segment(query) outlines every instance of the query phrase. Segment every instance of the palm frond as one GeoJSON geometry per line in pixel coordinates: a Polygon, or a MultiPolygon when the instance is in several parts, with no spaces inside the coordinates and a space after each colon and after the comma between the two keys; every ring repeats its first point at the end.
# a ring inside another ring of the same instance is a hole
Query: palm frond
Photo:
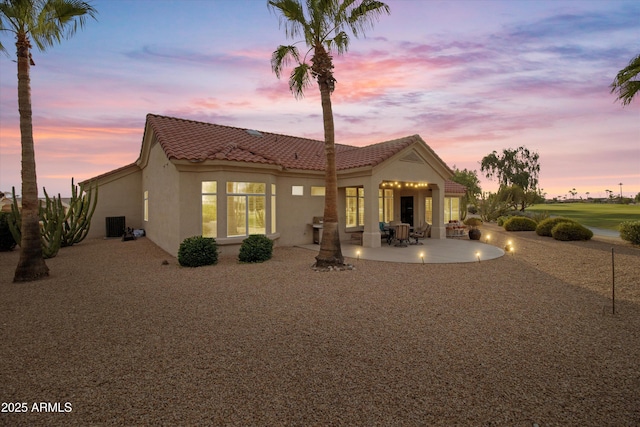
{"type": "Polygon", "coordinates": [[[334,50],[339,54],[345,53],[348,49],[349,44],[350,40],[348,34],[344,31],[342,31],[337,34],[331,39],[327,41],[327,45],[329,50],[334,51],[334,50]]]}
{"type": "Polygon", "coordinates": [[[35,12],[37,13],[36,22],[36,26],[31,29],[31,35],[33,40],[40,50],[44,50],[48,47],[60,42],[63,38],[68,38],[74,35],[78,29],[83,28],[88,18],[95,18],[97,11],[89,4],[83,1],[75,0],[44,0],[39,2],[40,10],[35,12]]]}
{"type": "Polygon", "coordinates": [[[358,6],[351,9],[348,19],[348,22],[355,37],[358,37],[364,34],[365,30],[372,29],[375,22],[384,14],[389,15],[390,13],[390,8],[386,3],[375,0],[363,0],[358,6]]]}
{"type": "Polygon", "coordinates": [[[294,68],[290,76],[289,81],[289,87],[291,91],[296,99],[300,99],[304,97],[304,90],[312,86],[313,83],[311,77],[311,66],[306,63],[301,63],[296,67],[294,68]]]}
{"type": "Polygon", "coordinates": [[[638,55],[629,62],[628,66],[619,71],[610,87],[611,87],[611,93],[618,93],[617,100],[621,101],[624,107],[632,101],[636,94],[640,89],[640,63],[640,55],[638,55]]]}
{"type": "Polygon", "coordinates": [[[291,45],[280,45],[273,53],[271,59],[271,67],[277,78],[280,78],[281,73],[283,68],[286,67],[293,61],[300,64],[300,59],[298,50],[295,46],[291,45]]]}
{"type": "Polygon", "coordinates": [[[279,25],[285,28],[285,34],[288,39],[293,39],[305,32],[305,29],[308,25],[304,14],[304,10],[301,4],[296,0],[269,0],[267,4],[270,11],[279,12],[279,25]]]}

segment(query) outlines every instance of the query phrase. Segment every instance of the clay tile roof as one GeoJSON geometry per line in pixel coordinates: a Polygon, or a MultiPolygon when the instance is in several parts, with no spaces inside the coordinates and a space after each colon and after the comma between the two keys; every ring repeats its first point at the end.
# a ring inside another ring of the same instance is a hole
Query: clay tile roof
{"type": "MultiPolygon", "coordinates": [[[[279,165],[286,168],[317,170],[324,170],[324,142],[316,140],[213,124],[154,115],[149,114],[147,118],[148,123],[169,159],[198,161],[214,159],[279,165]]],[[[337,153],[352,147],[336,145],[337,153]]]]}
{"type": "Polygon", "coordinates": [[[337,160],[337,170],[368,166],[376,166],[400,151],[419,140],[418,136],[411,136],[389,141],[379,143],[363,147],[355,147],[351,150],[342,152],[340,157],[337,160]]]}
{"type": "MultiPolygon", "coordinates": [[[[325,166],[324,141],[258,131],[149,114],[146,120],[169,159],[199,161],[215,159],[279,165],[287,169],[323,170],[325,166]]],[[[336,144],[337,170],[366,166],[375,166],[411,144],[419,140],[418,135],[361,147],[336,144]]]]}
{"type": "Polygon", "coordinates": [[[458,194],[464,194],[466,191],[466,186],[463,185],[446,179],[445,184],[445,193],[458,194]]]}
{"type": "MultiPolygon", "coordinates": [[[[271,133],[156,115],[147,114],[147,124],[153,131],[157,140],[169,159],[197,161],[221,159],[225,160],[278,165],[288,169],[313,170],[325,170],[324,141],[271,133]]],[[[417,142],[425,143],[417,134],[406,137],[361,147],[336,144],[335,148],[338,155],[336,161],[338,170],[378,165],[409,146],[417,142]]],[[[449,180],[445,180],[445,193],[454,194],[464,194],[467,187],[449,180]]],[[[136,162],[79,183],[81,185],[92,180],[106,177],[127,169],[139,167],[136,162]]],[[[436,158],[442,161],[433,150],[427,146],[436,158]]]]}

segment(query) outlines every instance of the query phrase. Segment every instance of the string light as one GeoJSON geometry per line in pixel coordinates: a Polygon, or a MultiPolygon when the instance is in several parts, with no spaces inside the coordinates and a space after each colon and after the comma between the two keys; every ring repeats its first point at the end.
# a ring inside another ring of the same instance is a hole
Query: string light
{"type": "Polygon", "coordinates": [[[418,189],[423,188],[428,188],[430,183],[426,182],[409,182],[387,181],[383,181],[381,184],[382,187],[410,188],[414,188],[418,189]]]}

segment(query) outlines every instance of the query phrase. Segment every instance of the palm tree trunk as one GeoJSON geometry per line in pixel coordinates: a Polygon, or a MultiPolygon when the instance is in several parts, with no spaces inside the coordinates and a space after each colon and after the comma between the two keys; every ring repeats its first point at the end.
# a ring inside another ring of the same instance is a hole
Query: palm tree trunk
{"type": "Polygon", "coordinates": [[[327,79],[318,78],[319,82],[323,115],[325,142],[326,168],[325,175],[325,202],[323,222],[323,231],[320,251],[316,259],[316,267],[323,267],[340,265],[344,264],[344,258],[341,251],[339,232],[337,201],[338,200],[337,189],[337,179],[334,124],[330,94],[329,83],[327,79]]]}
{"type": "Polygon", "coordinates": [[[32,281],[49,275],[49,270],[42,256],[41,237],[39,221],[39,206],[37,186],[35,158],[32,124],[32,114],[30,84],[30,43],[25,33],[19,33],[17,42],[18,94],[22,155],[22,167],[21,171],[22,185],[22,224],[19,262],[14,275],[14,282],[32,281]]]}

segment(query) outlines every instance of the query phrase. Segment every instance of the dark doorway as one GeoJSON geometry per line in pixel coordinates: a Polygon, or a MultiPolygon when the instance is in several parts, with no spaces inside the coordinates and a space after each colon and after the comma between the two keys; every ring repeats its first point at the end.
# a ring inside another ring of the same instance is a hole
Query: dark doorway
{"type": "Polygon", "coordinates": [[[401,222],[409,224],[411,226],[413,226],[414,216],[414,200],[413,196],[401,196],[401,222]]]}

